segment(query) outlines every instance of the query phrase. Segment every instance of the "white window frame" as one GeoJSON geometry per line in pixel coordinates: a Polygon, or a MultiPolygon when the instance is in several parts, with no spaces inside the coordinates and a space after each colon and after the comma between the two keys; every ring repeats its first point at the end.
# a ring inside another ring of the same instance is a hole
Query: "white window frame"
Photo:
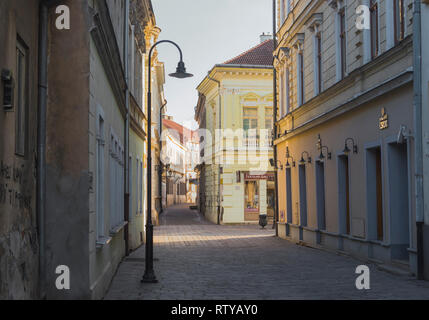
{"type": "Polygon", "coordinates": [[[17,155],[25,157],[26,153],[27,133],[27,116],[28,94],[28,79],[29,73],[28,69],[29,65],[28,56],[28,49],[24,42],[18,37],[16,44],[16,84],[15,88],[16,99],[15,120],[16,124],[15,137],[15,152],[17,155]],[[22,60],[17,61],[20,53],[22,56],[22,60]]]}

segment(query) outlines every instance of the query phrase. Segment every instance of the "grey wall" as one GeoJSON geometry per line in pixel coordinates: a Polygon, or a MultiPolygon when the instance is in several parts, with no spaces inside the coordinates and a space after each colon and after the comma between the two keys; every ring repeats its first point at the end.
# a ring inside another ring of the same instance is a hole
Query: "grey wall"
{"type": "MultiPolygon", "coordinates": [[[[70,7],[72,19],[71,30],[56,30],[54,21],[50,21],[49,36],[49,54],[48,79],[49,93],[47,113],[47,173],[46,254],[47,290],[48,298],[55,299],[82,299],[90,297],[89,288],[89,194],[92,188],[92,180],[89,174],[89,141],[88,137],[89,87],[89,22],[87,0],[69,0],[63,2],[70,7]],[[57,290],[55,286],[55,268],[59,265],[66,265],[70,268],[71,290],[57,290]]],[[[51,11],[50,16],[55,13],[51,11]]]]}

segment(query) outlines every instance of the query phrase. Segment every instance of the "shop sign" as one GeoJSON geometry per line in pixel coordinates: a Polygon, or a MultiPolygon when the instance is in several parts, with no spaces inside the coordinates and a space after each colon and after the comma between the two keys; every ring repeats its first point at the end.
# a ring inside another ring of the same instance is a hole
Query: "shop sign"
{"type": "Polygon", "coordinates": [[[274,181],[274,175],[273,173],[259,174],[253,174],[245,173],[244,178],[246,180],[265,180],[274,181]]]}
{"type": "Polygon", "coordinates": [[[387,129],[388,127],[388,116],[385,110],[385,108],[382,108],[381,113],[381,117],[379,119],[379,128],[380,130],[387,129]]]}

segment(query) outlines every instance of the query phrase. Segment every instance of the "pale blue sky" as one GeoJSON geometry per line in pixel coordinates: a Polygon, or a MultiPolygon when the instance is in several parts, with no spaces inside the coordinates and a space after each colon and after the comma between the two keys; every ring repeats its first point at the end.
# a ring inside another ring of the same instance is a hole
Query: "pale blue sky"
{"type": "Polygon", "coordinates": [[[191,128],[195,129],[197,125],[194,121],[194,108],[197,103],[197,86],[215,64],[223,62],[238,55],[259,43],[259,36],[264,32],[272,32],[272,0],[152,0],[157,23],[162,31],[158,40],[168,39],[177,42],[182,49],[187,71],[194,74],[193,78],[181,80],[168,77],[169,73],[174,72],[178,61],[178,51],[169,44],[161,44],[158,48],[160,59],[165,63],[166,73],[165,95],[168,102],[168,114],[173,116],[174,120],[191,128]]]}

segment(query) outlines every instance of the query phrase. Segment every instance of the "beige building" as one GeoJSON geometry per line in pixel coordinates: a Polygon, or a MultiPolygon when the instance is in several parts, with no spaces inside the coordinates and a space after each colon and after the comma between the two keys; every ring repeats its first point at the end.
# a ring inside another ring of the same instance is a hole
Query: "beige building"
{"type": "Polygon", "coordinates": [[[270,35],[263,35],[259,44],[235,58],[214,67],[198,86],[199,97],[195,118],[200,126],[200,142],[201,156],[199,170],[200,181],[199,204],[200,209],[209,220],[216,223],[250,223],[257,222],[260,215],[268,215],[272,217],[274,212],[274,169],[268,164],[273,155],[271,144],[271,137],[273,113],[273,85],[272,56],[273,42],[270,35]]]}
{"type": "Polygon", "coordinates": [[[416,234],[414,162],[413,73],[412,0],[345,1],[306,0],[296,1],[278,0],[278,45],[275,51],[278,89],[279,109],[277,125],[279,134],[274,141],[282,166],[278,165],[279,203],[279,236],[296,241],[347,252],[368,259],[392,263],[416,273],[416,234]],[[361,4],[368,5],[369,29],[362,29],[357,22],[356,8],[361,4]]]}
{"type": "MultiPolygon", "coordinates": [[[[0,131],[4,130],[0,145],[0,298],[98,299],[103,297],[119,264],[130,248],[136,247],[144,229],[143,216],[140,225],[135,224],[129,229],[130,212],[137,209],[126,205],[126,164],[134,165],[129,156],[140,159],[140,172],[143,173],[145,143],[133,143],[127,156],[127,113],[129,108],[132,141],[145,140],[144,60],[146,27],[154,18],[150,0],[62,0],[61,13],[70,13],[70,30],[66,16],[61,27],[57,22],[57,1],[35,1],[2,1],[0,5],[0,39],[7,50],[0,50],[0,67],[2,71],[0,95],[3,111],[0,115],[0,131]],[[70,272],[70,290],[57,290],[58,266],[66,266],[70,272]]],[[[159,89],[163,87],[162,71],[157,79],[159,89]]],[[[143,202],[143,178],[141,180],[140,206],[143,202]]],[[[134,192],[130,198],[130,203],[138,193],[134,192]]],[[[130,169],[130,180],[135,181],[130,169]]]]}

